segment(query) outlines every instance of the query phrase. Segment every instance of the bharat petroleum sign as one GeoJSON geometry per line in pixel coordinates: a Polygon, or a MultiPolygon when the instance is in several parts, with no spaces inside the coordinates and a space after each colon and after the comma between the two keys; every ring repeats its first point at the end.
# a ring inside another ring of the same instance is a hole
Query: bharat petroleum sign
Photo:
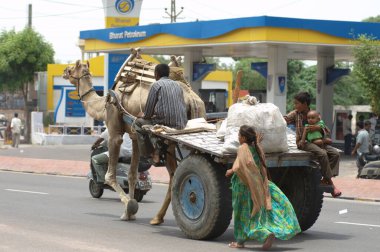
{"type": "Polygon", "coordinates": [[[144,0],[103,0],[103,4],[105,16],[105,28],[121,27],[130,26],[135,26],[139,24],[139,17],[141,9],[142,1],[144,0]]]}
{"type": "Polygon", "coordinates": [[[115,8],[119,13],[123,15],[126,14],[130,13],[133,9],[134,5],[134,0],[117,0],[115,3],[115,8]]]}

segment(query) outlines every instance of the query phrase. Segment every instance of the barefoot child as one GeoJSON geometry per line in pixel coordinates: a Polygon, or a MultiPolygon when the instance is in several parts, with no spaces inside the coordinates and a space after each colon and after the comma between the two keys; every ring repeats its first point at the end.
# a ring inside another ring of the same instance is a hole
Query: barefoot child
{"type": "Polygon", "coordinates": [[[320,148],[324,148],[325,145],[330,144],[332,143],[331,139],[326,137],[321,131],[311,131],[309,130],[309,126],[314,126],[316,125],[320,127],[323,131],[327,131],[324,121],[320,119],[320,116],[318,112],[314,110],[310,110],[307,114],[307,120],[308,124],[305,124],[305,125],[301,141],[300,143],[302,148],[305,144],[306,140],[320,147],[320,148]]]}
{"type": "MultiPolygon", "coordinates": [[[[301,141],[305,126],[307,122],[307,115],[310,110],[310,106],[311,98],[310,94],[306,92],[301,92],[294,96],[294,110],[288,113],[284,118],[288,125],[292,124],[296,125],[296,142],[298,149],[299,149],[313,153],[314,157],[317,158],[320,165],[321,173],[323,178],[320,184],[325,185],[327,184],[333,187],[333,192],[330,194],[334,197],[340,197],[343,193],[333,184],[332,178],[339,174],[339,165],[340,155],[338,151],[333,147],[328,144],[324,146],[324,149],[322,149],[318,146],[312,143],[308,142],[303,142],[301,145],[301,141]]],[[[309,125],[308,130],[312,132],[317,131],[321,131],[321,128],[317,125],[309,125]]]]}
{"type": "Polygon", "coordinates": [[[263,243],[262,249],[269,250],[275,237],[282,240],[287,240],[291,238],[301,231],[296,215],[292,206],[288,199],[276,185],[268,180],[264,154],[258,142],[258,137],[254,129],[246,125],[242,125],[239,131],[239,138],[240,146],[238,150],[237,157],[232,168],[226,171],[226,177],[232,176],[232,200],[234,216],[234,234],[236,241],[229,244],[229,248],[243,248],[246,240],[256,240],[263,243]]]}

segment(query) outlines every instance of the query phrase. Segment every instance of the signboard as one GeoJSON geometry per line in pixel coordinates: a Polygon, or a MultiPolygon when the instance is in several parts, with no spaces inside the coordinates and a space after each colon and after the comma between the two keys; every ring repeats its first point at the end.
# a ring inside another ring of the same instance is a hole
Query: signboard
{"type": "Polygon", "coordinates": [[[285,93],[286,87],[286,76],[278,76],[278,81],[277,79],[278,86],[278,90],[277,95],[285,95],[286,91],[285,93]]]}
{"type": "Polygon", "coordinates": [[[143,0],[103,0],[103,6],[105,17],[105,28],[121,27],[130,26],[135,26],[139,25],[139,18],[142,4],[143,0]]]}
{"type": "Polygon", "coordinates": [[[198,63],[193,63],[193,75],[192,80],[195,81],[202,80],[209,72],[214,71],[215,71],[216,67],[216,64],[198,63]]]}
{"type": "Polygon", "coordinates": [[[65,90],[66,103],[65,112],[65,116],[68,117],[85,117],[86,112],[85,111],[79,98],[78,94],[76,90],[65,90]]]}
{"type": "Polygon", "coordinates": [[[129,56],[129,54],[113,54],[109,53],[108,60],[108,89],[111,89],[114,83],[114,79],[120,68],[125,61],[129,56]]]}
{"type": "Polygon", "coordinates": [[[267,78],[268,74],[268,62],[254,62],[252,63],[251,64],[251,69],[255,70],[259,73],[265,78],[267,78]]]}

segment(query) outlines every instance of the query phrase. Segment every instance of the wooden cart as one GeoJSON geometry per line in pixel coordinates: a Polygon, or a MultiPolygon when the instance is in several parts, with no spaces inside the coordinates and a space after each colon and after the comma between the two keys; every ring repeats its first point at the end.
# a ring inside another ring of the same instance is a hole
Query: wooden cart
{"type": "MultiPolygon", "coordinates": [[[[216,137],[216,131],[206,132],[190,133],[174,135],[154,133],[154,136],[159,138],[164,142],[176,143],[177,149],[178,167],[174,175],[172,190],[172,208],[177,223],[180,228],[190,239],[210,239],[215,238],[223,234],[230,224],[232,213],[230,179],[225,177],[226,170],[230,168],[235,158],[235,154],[227,154],[222,152],[223,142],[216,137]]],[[[266,154],[267,165],[273,182],[277,184],[286,195],[292,203],[303,231],[311,227],[319,216],[323,202],[323,190],[319,186],[321,177],[318,164],[311,159],[311,154],[297,149],[294,142],[287,140],[290,147],[287,152],[266,154]]]]}

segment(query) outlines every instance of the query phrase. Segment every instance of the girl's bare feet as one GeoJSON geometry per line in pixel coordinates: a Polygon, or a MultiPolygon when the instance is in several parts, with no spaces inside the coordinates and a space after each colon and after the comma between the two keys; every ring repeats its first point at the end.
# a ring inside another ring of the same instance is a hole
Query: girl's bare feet
{"type": "Polygon", "coordinates": [[[269,250],[271,248],[273,241],[275,237],[273,233],[269,234],[269,235],[265,241],[262,247],[263,250],[269,250]]]}
{"type": "Polygon", "coordinates": [[[244,248],[244,244],[240,244],[237,242],[231,242],[228,246],[231,248],[244,248]]]}

